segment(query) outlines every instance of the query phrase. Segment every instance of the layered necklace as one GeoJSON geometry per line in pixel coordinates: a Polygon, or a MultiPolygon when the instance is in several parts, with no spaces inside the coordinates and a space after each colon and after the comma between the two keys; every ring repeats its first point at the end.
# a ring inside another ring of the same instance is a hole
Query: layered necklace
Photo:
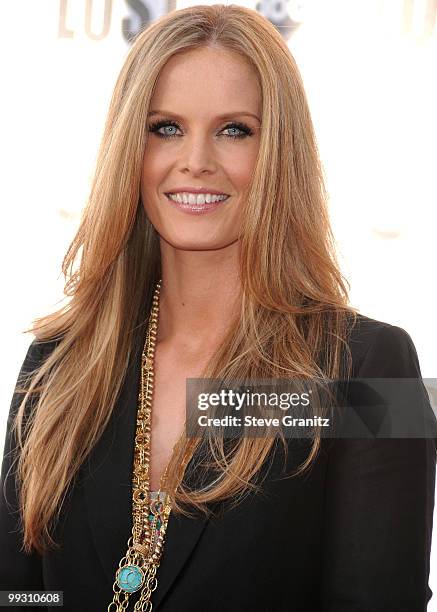
{"type": "Polygon", "coordinates": [[[164,499],[161,499],[161,491],[165,486],[168,464],[160,480],[160,485],[156,499],[149,499],[150,493],[149,481],[150,471],[151,425],[154,378],[154,357],[158,325],[159,305],[159,296],[162,282],[160,279],[155,290],[142,357],[141,368],[141,382],[138,403],[134,455],[132,487],[132,504],[133,522],[132,533],[127,542],[127,551],[124,557],[120,560],[113,585],[114,597],[108,608],[108,612],[122,612],[128,609],[130,595],[141,590],[140,596],[132,609],[136,612],[151,612],[152,608],[151,596],[157,585],[156,573],[160,564],[171,506],[169,492],[165,490],[164,499]]]}

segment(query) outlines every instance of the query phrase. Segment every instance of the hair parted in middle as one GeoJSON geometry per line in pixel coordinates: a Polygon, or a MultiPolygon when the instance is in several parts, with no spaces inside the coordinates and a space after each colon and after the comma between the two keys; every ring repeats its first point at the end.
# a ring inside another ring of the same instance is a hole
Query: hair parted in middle
{"type": "MultiPolygon", "coordinates": [[[[328,213],[328,200],[314,130],[300,73],[287,46],[273,25],[256,11],[235,5],[200,5],[171,12],[152,23],[136,37],[120,73],[112,95],[89,198],[78,229],[63,262],[67,303],[61,309],[35,320],[30,330],[36,337],[41,356],[48,341],[57,341],[30,378],[15,424],[22,449],[19,466],[25,549],[41,551],[56,544],[50,535],[50,524],[59,512],[69,486],[109,422],[135,345],[142,344],[154,290],[161,273],[159,237],[145,214],[140,193],[142,163],[147,140],[147,115],[154,88],[167,61],[176,54],[204,47],[216,47],[237,53],[256,71],[262,94],[261,140],[252,179],[245,199],[241,232],[239,269],[242,285],[241,306],[220,347],[203,372],[204,377],[221,379],[312,378],[322,381],[339,377],[350,371],[350,354],[346,340],[357,313],[348,303],[348,284],[339,270],[328,213]],[[25,439],[21,431],[28,399],[38,391],[25,439]]],[[[172,511],[189,514],[189,507],[207,511],[208,502],[230,499],[235,503],[256,486],[253,480],[263,466],[275,441],[273,437],[241,438],[231,452],[226,451],[223,437],[217,436],[201,445],[199,439],[183,438],[170,461],[167,480],[169,491],[176,486],[172,511]],[[195,467],[200,473],[210,464],[216,468],[214,481],[194,491],[182,480],[182,457],[203,448],[195,467]]],[[[304,471],[316,458],[322,440],[316,434],[310,452],[294,476],[304,471]]]]}

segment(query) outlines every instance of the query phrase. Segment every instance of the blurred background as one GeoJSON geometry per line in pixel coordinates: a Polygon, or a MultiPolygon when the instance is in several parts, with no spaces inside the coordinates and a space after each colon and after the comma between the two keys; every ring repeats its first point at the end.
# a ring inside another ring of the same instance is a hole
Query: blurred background
{"type": "MultiPolygon", "coordinates": [[[[295,57],[304,81],[326,173],[332,222],[343,270],[351,285],[351,303],[365,315],[403,327],[411,335],[418,352],[423,377],[437,377],[435,308],[436,304],[435,248],[436,234],[437,55],[436,50],[437,0],[274,0],[234,3],[258,10],[277,27],[295,57]]],[[[4,350],[0,391],[0,447],[2,451],[7,416],[14,385],[32,336],[22,333],[35,317],[55,308],[63,296],[62,260],[78,226],[80,213],[86,202],[111,92],[133,36],[146,24],[171,10],[201,3],[195,2],[152,0],[3,0],[0,4],[0,33],[2,90],[0,119],[1,195],[3,218],[0,243],[4,285],[2,306],[4,350]]],[[[433,548],[430,585],[435,594],[427,610],[437,611],[437,543],[433,548]]]]}

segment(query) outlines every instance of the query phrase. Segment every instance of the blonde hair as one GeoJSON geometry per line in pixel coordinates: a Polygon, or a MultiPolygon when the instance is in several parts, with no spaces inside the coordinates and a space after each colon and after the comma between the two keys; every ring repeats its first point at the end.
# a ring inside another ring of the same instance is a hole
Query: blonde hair
{"type": "MultiPolygon", "coordinates": [[[[160,276],[159,240],[143,209],[140,196],[142,160],[147,140],[146,119],[152,93],[163,66],[175,53],[206,46],[220,47],[241,54],[256,71],[262,91],[262,126],[259,153],[245,207],[240,243],[241,309],[203,375],[212,378],[338,378],[344,362],[351,366],[346,337],[357,312],[348,304],[348,284],[339,270],[327,208],[327,197],[313,127],[301,77],[290,51],[272,24],[253,10],[234,5],[198,6],[170,12],[137,36],[116,82],[98,155],[90,195],[77,232],[65,256],[62,266],[68,303],[55,312],[36,319],[30,330],[39,342],[57,339],[55,347],[31,376],[14,422],[20,451],[18,468],[24,549],[43,552],[56,544],[50,535],[50,526],[61,506],[73,478],[106,427],[123,382],[136,336],[149,315],[154,287],[160,276]],[[25,435],[21,432],[28,399],[37,395],[25,435]]],[[[239,497],[255,485],[250,481],[261,469],[275,440],[271,438],[241,438],[231,454],[226,452],[221,437],[209,440],[208,455],[220,476],[200,490],[190,490],[182,480],[181,465],[188,450],[192,456],[201,441],[187,438],[176,448],[168,469],[168,490],[177,489],[172,499],[174,512],[188,513],[183,504],[205,510],[207,502],[239,497]]],[[[307,458],[295,473],[305,470],[316,458],[321,439],[316,435],[307,458]]]]}

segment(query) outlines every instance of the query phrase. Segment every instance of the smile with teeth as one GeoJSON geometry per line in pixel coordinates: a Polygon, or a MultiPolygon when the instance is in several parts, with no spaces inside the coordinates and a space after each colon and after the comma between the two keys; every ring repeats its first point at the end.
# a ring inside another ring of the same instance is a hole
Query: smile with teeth
{"type": "Polygon", "coordinates": [[[172,193],[166,194],[168,198],[175,202],[182,204],[200,205],[204,205],[206,203],[213,203],[225,200],[230,196],[223,194],[218,195],[206,193],[207,194],[200,194],[188,193],[184,192],[182,193],[172,193]]]}

